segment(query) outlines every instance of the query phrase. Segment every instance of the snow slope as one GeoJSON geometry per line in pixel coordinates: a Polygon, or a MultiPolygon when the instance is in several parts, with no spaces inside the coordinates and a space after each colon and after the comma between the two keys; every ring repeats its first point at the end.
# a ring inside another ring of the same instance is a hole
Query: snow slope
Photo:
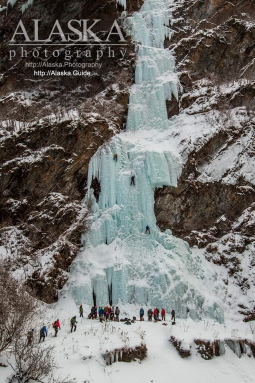
{"type": "MultiPolygon", "coordinates": [[[[68,297],[55,307],[46,309],[44,321],[48,326],[58,317],[62,324],[57,338],[53,337],[54,330],[49,326],[49,334],[45,344],[55,344],[55,356],[58,366],[55,377],[63,377],[65,382],[80,383],[97,383],[101,381],[112,383],[122,382],[161,383],[168,383],[169,381],[199,383],[206,381],[210,383],[217,381],[229,383],[237,383],[241,381],[247,383],[255,382],[254,374],[255,370],[255,363],[253,358],[243,354],[240,359],[226,346],[226,354],[208,361],[204,360],[197,352],[193,340],[196,338],[212,340],[229,338],[235,334],[236,339],[241,338],[255,339],[250,329],[249,324],[241,322],[227,322],[225,326],[219,324],[213,321],[209,321],[196,323],[191,320],[181,320],[177,317],[177,324],[172,326],[170,320],[170,314],[167,313],[166,322],[168,326],[162,326],[162,322],[137,322],[128,327],[123,323],[112,322],[105,330],[105,324],[100,324],[98,320],[90,320],[85,318],[90,310],[86,305],[84,312],[84,318],[78,318],[77,332],[70,334],[69,320],[76,312],[78,317],[78,309],[68,297]],[[122,340],[122,331],[130,339],[129,348],[140,344],[141,340],[140,336],[141,330],[146,332],[145,341],[148,351],[147,358],[142,361],[136,361],[129,363],[117,362],[108,367],[103,357],[106,350],[110,351],[125,346],[126,342],[122,340]],[[191,346],[192,355],[186,359],[182,359],[169,341],[172,335],[191,346]],[[111,328],[115,329],[112,334],[111,328]]],[[[140,306],[129,305],[121,307],[121,313],[126,313],[128,317],[138,316],[140,306]]],[[[0,383],[7,383],[7,377],[11,375],[10,367],[5,368],[1,368],[0,383]]],[[[1,357],[0,362],[6,362],[5,358],[1,357]]],[[[39,338],[39,325],[37,331],[39,338]]]]}

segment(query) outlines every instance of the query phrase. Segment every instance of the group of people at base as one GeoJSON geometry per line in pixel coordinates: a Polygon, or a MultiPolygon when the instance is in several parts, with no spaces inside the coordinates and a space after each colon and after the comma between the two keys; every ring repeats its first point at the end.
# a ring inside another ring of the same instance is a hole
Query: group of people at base
{"type": "Polygon", "coordinates": [[[112,321],[119,321],[119,319],[120,311],[118,307],[114,308],[114,306],[107,306],[103,307],[103,306],[98,307],[96,306],[92,306],[90,314],[88,315],[88,319],[96,319],[99,317],[100,322],[111,320],[112,321]]]}
{"type": "MultiPolygon", "coordinates": [[[[107,321],[120,321],[120,315],[120,311],[118,307],[111,306],[107,306],[103,307],[92,306],[90,314],[88,315],[88,319],[95,319],[99,318],[100,322],[107,321]]],[[[148,321],[152,321],[153,316],[156,323],[159,320],[166,321],[166,312],[164,308],[161,309],[161,319],[159,319],[159,309],[157,308],[152,309],[150,308],[147,312],[148,317],[148,321]]],[[[48,336],[48,332],[47,328],[44,324],[40,331],[39,344],[42,340],[44,342],[46,337],[48,336]]],[[[60,320],[58,319],[51,324],[55,332],[53,337],[57,337],[58,331],[61,330],[60,320]]],[[[31,346],[33,342],[35,333],[33,328],[27,334],[27,346],[31,346]]],[[[73,316],[70,321],[71,333],[77,329],[77,321],[76,316],[73,316]]],[[[139,313],[140,317],[140,321],[144,321],[144,315],[145,313],[143,308],[141,308],[139,313]]],[[[171,310],[171,319],[175,324],[175,310],[171,310]]],[[[126,318],[121,321],[125,321],[126,324],[132,324],[130,323],[137,319],[134,316],[133,321],[126,318]]],[[[79,310],[80,317],[83,317],[83,307],[80,303],[79,310]]]]}
{"type": "MultiPolygon", "coordinates": [[[[148,321],[152,321],[153,316],[155,322],[159,320],[165,321],[166,319],[166,312],[164,308],[161,309],[161,313],[158,308],[154,308],[153,311],[151,308],[147,310],[148,321]],[[159,317],[159,311],[161,315],[161,320],[159,317]]],[[[143,308],[141,308],[140,311],[140,321],[143,321],[144,319],[144,315],[145,313],[143,308]]],[[[175,324],[175,310],[172,310],[171,313],[171,319],[175,324]]]]}

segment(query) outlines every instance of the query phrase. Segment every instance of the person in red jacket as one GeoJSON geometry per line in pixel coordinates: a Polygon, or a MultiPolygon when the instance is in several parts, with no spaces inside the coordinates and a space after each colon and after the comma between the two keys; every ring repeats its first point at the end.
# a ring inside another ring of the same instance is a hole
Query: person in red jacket
{"type": "Polygon", "coordinates": [[[58,319],[54,322],[53,327],[55,331],[55,337],[57,337],[58,330],[60,330],[61,329],[60,324],[60,323],[59,319],[58,319]]]}
{"type": "Polygon", "coordinates": [[[162,322],[163,321],[167,320],[165,318],[166,312],[164,308],[162,308],[161,313],[162,322]]]}
{"type": "Polygon", "coordinates": [[[157,308],[154,308],[153,315],[154,313],[154,321],[157,321],[158,319],[158,312],[157,308]]]}

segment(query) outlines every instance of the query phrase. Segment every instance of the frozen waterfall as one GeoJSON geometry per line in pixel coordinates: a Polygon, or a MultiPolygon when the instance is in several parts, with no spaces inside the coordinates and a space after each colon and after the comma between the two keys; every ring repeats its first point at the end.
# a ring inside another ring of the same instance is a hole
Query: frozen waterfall
{"type": "MultiPolygon", "coordinates": [[[[74,262],[70,280],[66,288],[71,290],[76,302],[99,305],[135,303],[155,307],[163,307],[168,311],[175,309],[178,316],[197,319],[204,314],[223,322],[223,311],[220,307],[220,299],[216,296],[222,294],[217,284],[217,275],[206,271],[200,258],[193,256],[187,244],[172,235],[169,229],[163,234],[156,225],[156,219],[154,213],[154,189],[166,185],[176,186],[181,170],[181,165],[178,155],[171,153],[160,139],[153,139],[161,132],[172,128],[167,116],[166,101],[173,97],[178,98],[179,84],[173,56],[169,50],[164,49],[164,40],[171,37],[171,11],[174,2],[170,0],[145,0],[140,11],[125,19],[126,30],[136,43],[137,61],[135,76],[135,84],[131,87],[127,123],[127,131],[115,136],[108,144],[101,147],[90,160],[88,179],[88,190],[84,202],[89,205],[91,210],[90,221],[90,230],[83,237],[83,250],[74,262]],[[98,202],[91,187],[92,179],[97,179],[100,184],[101,190],[98,202]],[[144,233],[146,225],[150,226],[151,234],[144,233]],[[133,175],[135,185],[130,184],[133,175]],[[115,161],[114,154],[119,155],[115,161]],[[148,132],[154,131],[149,137],[148,132]]],[[[125,7],[126,0],[117,0],[125,7]]]]}

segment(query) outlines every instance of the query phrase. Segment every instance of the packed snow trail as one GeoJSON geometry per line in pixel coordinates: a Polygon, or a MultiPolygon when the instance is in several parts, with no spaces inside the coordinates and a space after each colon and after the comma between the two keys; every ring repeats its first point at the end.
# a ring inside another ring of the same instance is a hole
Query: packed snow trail
{"type": "Polygon", "coordinates": [[[137,61],[135,76],[135,84],[131,87],[126,131],[116,136],[107,144],[102,146],[90,160],[88,178],[88,190],[84,202],[91,208],[90,229],[83,237],[83,250],[73,265],[71,278],[65,289],[71,289],[77,303],[104,305],[110,303],[114,305],[130,303],[163,307],[169,311],[174,308],[180,317],[198,319],[205,314],[223,322],[223,313],[218,296],[223,295],[224,284],[217,281],[217,275],[211,271],[205,272],[205,263],[199,256],[193,257],[187,243],[171,235],[170,229],[163,233],[158,229],[154,212],[154,189],[166,185],[177,186],[177,179],[181,172],[181,161],[176,153],[170,152],[167,144],[160,134],[171,129],[171,121],[167,119],[166,100],[178,96],[179,83],[175,68],[174,58],[169,50],[164,49],[164,40],[171,37],[171,10],[175,2],[169,0],[146,0],[140,11],[125,19],[125,28],[136,43],[137,61]],[[94,191],[90,186],[95,177],[100,183],[101,192],[97,202],[94,196],[94,191]],[[145,234],[145,228],[149,224],[151,234],[145,234]],[[131,176],[135,178],[135,185],[131,185],[131,176]],[[119,156],[114,161],[114,154],[119,156]]]}

